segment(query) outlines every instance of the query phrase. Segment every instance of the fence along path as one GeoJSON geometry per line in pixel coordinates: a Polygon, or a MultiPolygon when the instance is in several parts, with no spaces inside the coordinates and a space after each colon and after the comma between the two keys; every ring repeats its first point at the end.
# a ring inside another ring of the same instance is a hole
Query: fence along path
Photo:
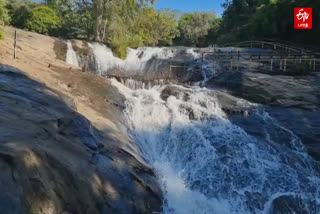
{"type": "MultiPolygon", "coordinates": [[[[304,66],[304,68],[314,72],[320,72],[320,53],[310,50],[292,46],[276,42],[262,41],[245,41],[247,42],[231,43],[222,45],[218,48],[202,49],[199,52],[201,60],[193,64],[193,70],[199,70],[203,71],[204,63],[211,61],[214,68],[218,65],[222,66],[226,70],[239,70],[247,65],[248,70],[252,71],[257,68],[262,69],[265,71],[287,71],[300,65],[304,66]],[[221,52],[223,51],[218,49],[222,47],[257,48],[257,50],[253,49],[247,50],[237,49],[239,50],[221,52]],[[266,50],[258,50],[260,49],[268,49],[266,50]]],[[[183,70],[187,69],[190,62],[181,62],[181,60],[170,60],[170,70],[177,69],[183,70]]]]}

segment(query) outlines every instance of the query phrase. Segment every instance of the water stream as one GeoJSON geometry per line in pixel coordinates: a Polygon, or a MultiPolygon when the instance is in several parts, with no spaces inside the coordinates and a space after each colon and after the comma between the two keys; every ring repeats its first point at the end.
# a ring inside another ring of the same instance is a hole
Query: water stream
{"type": "Polygon", "coordinates": [[[73,48],[72,45],[73,44],[69,41],[67,42],[67,46],[68,50],[67,48],[66,61],[67,63],[75,66],[79,66],[79,65],[76,53],[73,48]]]}
{"type": "MultiPolygon", "coordinates": [[[[320,178],[315,161],[307,155],[300,139],[289,130],[281,126],[261,108],[254,108],[255,104],[240,102],[240,104],[252,106],[251,114],[260,121],[260,126],[256,128],[265,132],[264,139],[249,135],[240,127],[232,123],[221,107],[214,90],[196,87],[173,86],[178,88],[178,92],[163,96],[167,85],[161,84],[155,86],[132,80],[128,80],[121,83],[114,79],[110,79],[112,83],[126,98],[126,108],[124,112],[126,117],[132,139],[139,147],[144,157],[155,169],[164,194],[164,214],[220,214],[237,213],[241,214],[250,213],[264,214],[273,213],[305,213],[318,214],[320,210],[320,178]],[[280,208],[285,209],[283,201],[295,206],[290,212],[275,210],[280,208]]],[[[122,60],[114,57],[110,49],[103,45],[96,43],[90,45],[97,60],[99,75],[116,66],[131,70],[140,70],[145,72],[144,67],[152,57],[167,58],[175,57],[176,51],[164,48],[141,48],[136,50],[130,49],[126,60],[122,60]]],[[[197,54],[190,49],[190,55],[196,58],[197,54]]],[[[208,80],[208,73],[203,73],[204,81],[208,80]]]]}
{"type": "Polygon", "coordinates": [[[197,214],[258,213],[264,214],[273,213],[273,201],[283,196],[292,196],[299,199],[305,207],[306,212],[300,213],[317,213],[319,207],[320,185],[319,173],[315,170],[313,160],[304,152],[304,148],[299,138],[288,130],[282,127],[262,109],[251,112],[262,121],[261,127],[257,127],[265,130],[267,139],[258,139],[249,135],[241,128],[231,123],[221,108],[215,96],[213,91],[197,87],[189,89],[180,86],[181,94],[174,96],[169,96],[167,100],[160,98],[166,86],[155,86],[151,88],[139,89],[132,89],[112,79],[113,84],[127,97],[127,107],[125,112],[134,142],[138,144],[145,158],[154,166],[165,194],[164,214],[197,214]],[[273,141],[275,137],[286,141],[286,145],[273,141]]]}

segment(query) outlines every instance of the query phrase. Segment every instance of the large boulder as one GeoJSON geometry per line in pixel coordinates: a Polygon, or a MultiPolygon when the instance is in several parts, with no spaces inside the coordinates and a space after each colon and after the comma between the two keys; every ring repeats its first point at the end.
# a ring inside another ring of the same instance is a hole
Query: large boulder
{"type": "Polygon", "coordinates": [[[253,102],[274,106],[278,106],[287,108],[292,107],[313,110],[319,108],[320,104],[320,88],[319,77],[302,77],[282,76],[273,76],[265,74],[248,72],[223,72],[209,82],[209,86],[217,86],[226,88],[235,94],[253,102]],[[318,82],[314,79],[318,78],[318,82]]]}

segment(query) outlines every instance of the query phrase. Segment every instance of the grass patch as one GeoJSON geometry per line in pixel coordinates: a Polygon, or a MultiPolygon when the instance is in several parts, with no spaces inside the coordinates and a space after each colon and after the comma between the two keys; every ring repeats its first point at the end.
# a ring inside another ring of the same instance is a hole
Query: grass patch
{"type": "Polygon", "coordinates": [[[4,33],[2,28],[0,28],[0,40],[4,40],[5,36],[4,38],[4,33]]]}

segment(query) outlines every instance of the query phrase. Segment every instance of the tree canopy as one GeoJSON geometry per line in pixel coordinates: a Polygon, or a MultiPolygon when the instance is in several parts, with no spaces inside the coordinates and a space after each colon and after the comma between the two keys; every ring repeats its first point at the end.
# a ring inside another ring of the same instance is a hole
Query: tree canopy
{"type": "Polygon", "coordinates": [[[0,0],[0,25],[8,24],[9,20],[10,20],[9,18],[8,11],[6,7],[7,5],[7,0],[0,0]]]}
{"type": "Polygon", "coordinates": [[[190,13],[184,14],[181,18],[179,22],[179,29],[181,33],[181,40],[183,44],[191,45],[196,46],[206,45],[207,41],[206,41],[210,30],[213,28],[214,24],[214,20],[216,19],[216,15],[212,12],[196,12],[194,13],[190,13]]]}
{"type": "Polygon", "coordinates": [[[60,23],[60,19],[57,15],[55,11],[48,7],[44,6],[40,6],[38,7],[37,7],[32,11],[30,19],[27,21],[26,26],[29,30],[34,31],[39,33],[48,34],[49,32],[53,32],[59,27],[60,23]]]}
{"type": "Polygon", "coordinates": [[[287,0],[227,0],[224,5],[225,10],[223,16],[223,29],[219,39],[220,42],[228,42],[240,40],[257,39],[261,39],[268,38],[282,40],[299,41],[305,43],[309,41],[315,42],[320,34],[320,14],[319,10],[320,6],[320,1],[308,0],[301,0],[297,1],[287,0]],[[311,30],[294,30],[294,7],[310,7],[314,9],[313,18],[313,24],[314,28],[311,30]]]}
{"type": "Polygon", "coordinates": [[[103,42],[113,49],[114,53],[122,58],[126,56],[127,47],[170,45],[199,46],[207,46],[212,44],[254,39],[265,39],[265,38],[307,42],[312,41],[317,41],[320,34],[320,12],[316,9],[320,8],[320,1],[308,0],[293,1],[289,0],[226,0],[223,5],[224,11],[222,18],[217,18],[214,12],[196,12],[177,15],[170,10],[156,10],[154,6],[155,0],[46,0],[41,3],[28,0],[0,0],[0,24],[10,24],[19,28],[32,30],[41,33],[53,35],[71,39],[83,39],[91,41],[103,42]],[[293,27],[293,7],[310,7],[314,8],[313,18],[314,26],[313,30],[296,31],[293,27]]]}

